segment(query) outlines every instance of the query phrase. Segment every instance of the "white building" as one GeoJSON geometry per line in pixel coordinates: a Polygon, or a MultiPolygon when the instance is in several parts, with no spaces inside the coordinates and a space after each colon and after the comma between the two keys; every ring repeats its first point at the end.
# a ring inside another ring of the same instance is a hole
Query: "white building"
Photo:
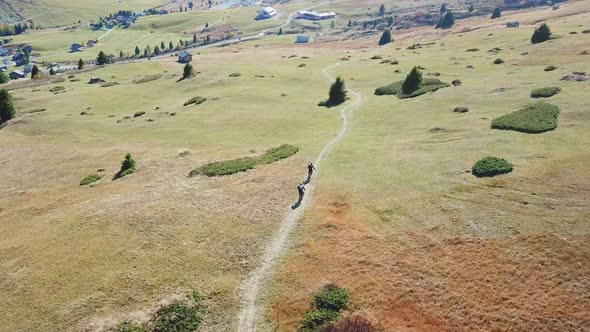
{"type": "Polygon", "coordinates": [[[300,11],[298,12],[297,13],[297,18],[300,19],[305,19],[315,21],[319,20],[332,19],[336,17],[336,13],[332,12],[320,13],[313,11],[300,11]]]}
{"type": "Polygon", "coordinates": [[[278,13],[274,8],[269,6],[259,10],[258,13],[257,19],[267,19],[277,15],[278,13]]]}
{"type": "Polygon", "coordinates": [[[310,36],[307,34],[298,34],[297,37],[296,43],[308,43],[310,39],[310,36]]]}

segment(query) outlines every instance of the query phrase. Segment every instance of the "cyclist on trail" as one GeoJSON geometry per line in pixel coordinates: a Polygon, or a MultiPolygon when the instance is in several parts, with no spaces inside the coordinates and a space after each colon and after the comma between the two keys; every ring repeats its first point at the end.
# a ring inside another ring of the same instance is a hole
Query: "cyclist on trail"
{"type": "Polygon", "coordinates": [[[307,167],[308,169],[308,176],[306,182],[307,183],[309,183],[311,180],[311,178],[315,170],[315,165],[314,167],[313,163],[309,163],[307,167]]]}
{"type": "Polygon", "coordinates": [[[298,203],[300,203],[303,199],[305,192],[305,188],[303,184],[304,183],[300,183],[297,188],[299,196],[298,203]]]}

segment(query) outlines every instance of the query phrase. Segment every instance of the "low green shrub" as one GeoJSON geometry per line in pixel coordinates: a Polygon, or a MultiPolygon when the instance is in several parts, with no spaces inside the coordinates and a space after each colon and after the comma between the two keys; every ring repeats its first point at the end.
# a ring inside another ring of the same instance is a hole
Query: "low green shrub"
{"type": "Polygon", "coordinates": [[[279,160],[287,158],[295,154],[299,151],[299,148],[295,146],[287,144],[282,145],[268,150],[261,156],[257,160],[257,164],[262,165],[266,164],[270,164],[279,160]]]}
{"type": "Polygon", "coordinates": [[[56,87],[52,87],[49,91],[54,93],[57,92],[64,91],[65,89],[65,87],[63,86],[54,86],[56,87]]]}
{"type": "Polygon", "coordinates": [[[279,160],[287,158],[295,154],[300,150],[296,147],[288,144],[284,144],[278,147],[270,149],[260,156],[256,157],[246,157],[230,160],[214,162],[206,164],[190,172],[189,176],[191,177],[201,175],[212,177],[229,175],[253,169],[258,165],[270,164],[279,160]]]}
{"type": "Polygon", "coordinates": [[[150,331],[157,332],[195,332],[201,324],[204,317],[204,307],[202,297],[197,293],[190,293],[184,300],[170,304],[160,309],[156,312],[154,320],[150,324],[150,331]]]}
{"type": "Polygon", "coordinates": [[[124,160],[123,160],[121,164],[121,168],[118,173],[114,176],[114,180],[125,176],[134,173],[136,170],[136,163],[134,159],[132,157],[130,153],[127,153],[124,160]]]}
{"type": "Polygon", "coordinates": [[[152,75],[147,75],[137,79],[135,79],[131,82],[135,84],[140,84],[150,82],[158,79],[162,77],[164,75],[160,74],[154,74],[152,75]]]}
{"type": "Polygon", "coordinates": [[[393,83],[386,86],[380,87],[375,90],[374,94],[379,96],[380,95],[397,95],[401,89],[401,84],[402,86],[403,81],[399,81],[393,83]]]}
{"type": "Polygon", "coordinates": [[[481,159],[474,164],[472,168],[472,174],[478,177],[489,177],[501,174],[510,173],[513,169],[513,165],[505,159],[489,156],[488,156],[481,159]]]}
{"type": "Polygon", "coordinates": [[[31,109],[24,112],[25,113],[34,113],[45,112],[46,110],[46,108],[33,108],[35,109],[31,109]]]}
{"type": "Polygon", "coordinates": [[[203,97],[197,96],[198,97],[194,97],[184,103],[184,106],[187,106],[192,104],[197,105],[204,103],[207,99],[203,97]]]}
{"type": "Polygon", "coordinates": [[[559,114],[560,110],[558,106],[542,101],[526,105],[524,108],[519,110],[497,118],[492,121],[492,129],[511,130],[528,133],[541,133],[555,129],[557,126],[559,114]]]}
{"type": "Polygon", "coordinates": [[[306,312],[298,330],[300,332],[317,332],[322,331],[319,329],[330,323],[335,321],[340,317],[341,313],[327,310],[310,310],[306,312]]]}
{"type": "Polygon", "coordinates": [[[129,321],[125,321],[121,323],[120,323],[114,328],[114,332],[147,332],[145,328],[139,324],[135,322],[129,321]]]}
{"type": "Polygon", "coordinates": [[[339,312],[347,308],[348,303],[350,296],[347,290],[338,286],[333,284],[330,284],[323,287],[314,297],[313,303],[315,307],[320,310],[324,310],[335,311],[339,312]]]}
{"type": "Polygon", "coordinates": [[[558,68],[558,67],[551,65],[549,66],[548,66],[543,70],[547,72],[549,71],[552,71],[558,68]]]}
{"type": "Polygon", "coordinates": [[[534,98],[547,98],[555,95],[561,91],[561,87],[543,87],[545,88],[540,88],[532,90],[531,93],[531,97],[534,98]]]}
{"type": "Polygon", "coordinates": [[[103,84],[99,87],[109,87],[116,86],[120,84],[119,82],[107,82],[103,84]]]}
{"type": "Polygon", "coordinates": [[[97,174],[92,174],[85,177],[81,180],[80,185],[81,186],[87,185],[95,182],[101,179],[101,176],[97,174]]]}
{"type": "Polygon", "coordinates": [[[348,307],[349,295],[347,290],[332,284],[328,284],[315,294],[313,301],[310,308],[304,316],[298,330],[300,332],[317,332],[319,331],[328,324],[333,322],[340,318],[342,311],[348,307]]]}
{"type": "Polygon", "coordinates": [[[503,59],[499,58],[496,59],[492,62],[495,64],[501,64],[505,62],[503,59]]]}
{"type": "Polygon", "coordinates": [[[221,161],[209,163],[202,166],[190,172],[189,176],[194,177],[192,176],[203,175],[212,177],[229,175],[249,170],[255,168],[256,164],[256,160],[254,158],[247,157],[231,160],[221,161]]]}
{"type": "Polygon", "coordinates": [[[470,48],[465,51],[467,52],[475,52],[481,50],[478,48],[470,48]]]}
{"type": "Polygon", "coordinates": [[[233,73],[228,76],[230,77],[237,77],[241,76],[241,73],[233,73]]]}
{"type": "Polygon", "coordinates": [[[411,98],[419,96],[429,92],[433,92],[441,88],[450,87],[450,84],[441,81],[437,79],[431,78],[427,78],[422,80],[422,82],[420,86],[409,94],[403,94],[401,88],[404,81],[395,82],[389,85],[377,88],[374,93],[376,95],[397,95],[399,99],[411,98]]]}

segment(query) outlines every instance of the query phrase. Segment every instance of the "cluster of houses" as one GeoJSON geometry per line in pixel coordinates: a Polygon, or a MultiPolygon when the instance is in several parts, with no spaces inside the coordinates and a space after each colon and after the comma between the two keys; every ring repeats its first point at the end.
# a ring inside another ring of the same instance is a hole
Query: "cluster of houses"
{"type": "MultiPolygon", "coordinates": [[[[336,12],[326,12],[322,13],[314,11],[298,11],[296,17],[299,19],[304,19],[314,21],[316,21],[328,19],[332,19],[336,17],[336,12]]],[[[257,13],[256,20],[267,19],[274,17],[278,14],[277,10],[270,6],[260,9],[257,13]]]]}
{"type": "Polygon", "coordinates": [[[9,71],[10,67],[15,69],[9,73],[9,77],[12,79],[17,79],[26,77],[26,75],[32,71],[32,66],[28,62],[28,54],[31,54],[32,50],[32,45],[22,45],[17,49],[14,47],[0,47],[0,56],[3,57],[2,62],[0,62],[0,71],[5,72],[9,71]],[[22,69],[16,69],[18,67],[22,67],[22,69]]]}
{"type": "Polygon", "coordinates": [[[95,46],[98,42],[98,40],[88,40],[86,44],[86,45],[78,43],[73,43],[71,46],[70,51],[71,53],[80,52],[84,50],[86,48],[91,48],[95,46]]]}
{"type": "Polygon", "coordinates": [[[300,19],[304,19],[314,21],[329,19],[332,19],[336,17],[336,13],[332,12],[318,13],[320,12],[310,11],[298,11],[297,14],[297,18],[300,19]]]}

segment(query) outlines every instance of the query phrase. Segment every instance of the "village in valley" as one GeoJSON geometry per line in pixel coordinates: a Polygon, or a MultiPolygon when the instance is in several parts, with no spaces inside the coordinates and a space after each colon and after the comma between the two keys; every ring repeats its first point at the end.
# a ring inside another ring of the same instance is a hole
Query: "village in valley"
{"type": "Polygon", "coordinates": [[[2,0],[0,8],[0,246],[0,331],[203,332],[587,331],[590,324],[590,219],[590,173],[590,106],[590,0],[90,0],[2,0]]]}

